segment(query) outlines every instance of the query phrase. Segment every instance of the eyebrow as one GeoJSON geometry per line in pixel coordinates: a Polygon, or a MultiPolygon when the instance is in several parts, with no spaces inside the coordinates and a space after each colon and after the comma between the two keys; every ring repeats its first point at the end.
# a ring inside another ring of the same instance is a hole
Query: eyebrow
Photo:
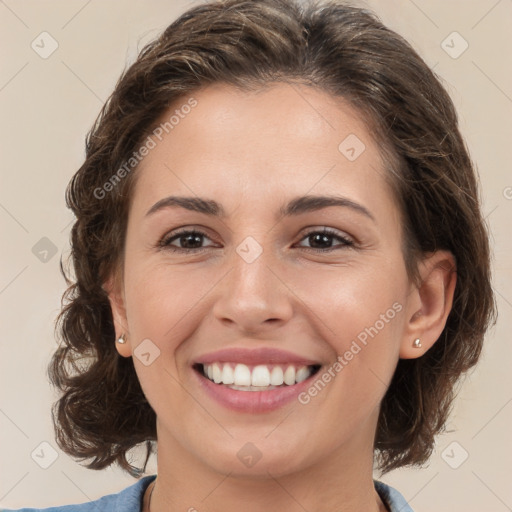
{"type": "MultiPolygon", "coordinates": [[[[294,216],[309,212],[316,211],[324,208],[336,206],[349,208],[369,218],[375,222],[375,218],[366,207],[345,197],[339,196],[307,195],[294,198],[279,209],[278,215],[278,219],[285,217],[294,216]]],[[[227,215],[222,205],[215,201],[210,199],[195,197],[169,196],[160,200],[151,207],[146,213],[146,217],[151,215],[163,209],[171,207],[178,207],[216,217],[225,218],[227,215]]]]}

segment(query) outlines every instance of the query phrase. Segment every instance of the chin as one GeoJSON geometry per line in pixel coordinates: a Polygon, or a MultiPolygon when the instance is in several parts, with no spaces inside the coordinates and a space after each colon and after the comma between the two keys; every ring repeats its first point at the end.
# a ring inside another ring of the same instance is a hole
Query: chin
{"type": "MultiPolygon", "coordinates": [[[[230,473],[230,477],[256,479],[267,479],[271,476],[278,477],[306,469],[309,465],[306,459],[308,453],[304,453],[305,442],[301,442],[296,438],[288,436],[288,439],[293,439],[293,446],[287,446],[282,435],[271,441],[262,436],[254,441],[243,440],[239,438],[231,440],[223,446],[217,444],[208,446],[208,451],[199,455],[201,461],[215,472],[226,475],[230,473]]],[[[307,447],[311,450],[311,444],[307,447]]]]}

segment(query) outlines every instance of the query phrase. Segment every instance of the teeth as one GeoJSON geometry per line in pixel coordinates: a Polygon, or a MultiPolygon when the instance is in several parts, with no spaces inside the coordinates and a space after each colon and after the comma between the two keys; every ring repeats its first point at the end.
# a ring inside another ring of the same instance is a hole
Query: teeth
{"type": "Polygon", "coordinates": [[[242,391],[265,391],[273,389],[276,389],[276,386],[259,387],[257,386],[240,386],[230,385],[229,388],[232,389],[242,391]]]}
{"type": "Polygon", "coordinates": [[[234,384],[234,372],[232,368],[229,364],[225,364],[223,365],[222,378],[222,383],[225,384],[234,384]]]}
{"type": "Polygon", "coordinates": [[[212,365],[212,371],[213,381],[216,383],[220,383],[222,380],[222,371],[220,366],[217,362],[212,365]]]}
{"type": "Polygon", "coordinates": [[[272,370],[270,377],[270,384],[276,386],[282,385],[284,382],[284,376],[282,368],[278,366],[275,366],[272,370]]]}
{"type": "Polygon", "coordinates": [[[252,374],[251,381],[252,386],[265,387],[270,385],[270,373],[267,367],[263,365],[259,365],[253,368],[252,374]]]}
{"type": "Polygon", "coordinates": [[[295,368],[292,366],[288,366],[285,372],[284,373],[284,383],[288,385],[292,385],[295,384],[295,368]]]}
{"type": "Polygon", "coordinates": [[[304,366],[296,367],[293,365],[273,365],[271,369],[266,365],[257,365],[252,367],[239,363],[213,363],[213,364],[203,364],[203,372],[206,377],[217,384],[222,384],[227,385],[233,389],[248,391],[253,391],[273,389],[279,386],[290,385],[304,381],[311,375],[313,371],[312,367],[304,366]]]}
{"type": "Polygon", "coordinates": [[[301,382],[305,380],[310,376],[311,372],[307,367],[300,367],[296,372],[295,376],[295,380],[297,383],[301,382]]]}
{"type": "Polygon", "coordinates": [[[251,386],[251,372],[248,366],[241,364],[237,364],[235,368],[234,375],[234,384],[238,386],[251,386]]]}

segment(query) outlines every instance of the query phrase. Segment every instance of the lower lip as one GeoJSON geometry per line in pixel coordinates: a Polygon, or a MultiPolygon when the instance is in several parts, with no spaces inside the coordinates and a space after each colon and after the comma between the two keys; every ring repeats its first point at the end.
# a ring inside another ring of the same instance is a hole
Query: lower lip
{"type": "Polygon", "coordinates": [[[220,404],[230,409],[242,412],[258,413],[275,410],[293,401],[294,399],[298,400],[298,395],[310,386],[312,379],[320,372],[317,372],[302,382],[289,386],[280,387],[272,390],[262,391],[242,391],[232,389],[224,385],[216,384],[205,377],[193,368],[193,372],[198,380],[200,385],[205,392],[220,404]]]}

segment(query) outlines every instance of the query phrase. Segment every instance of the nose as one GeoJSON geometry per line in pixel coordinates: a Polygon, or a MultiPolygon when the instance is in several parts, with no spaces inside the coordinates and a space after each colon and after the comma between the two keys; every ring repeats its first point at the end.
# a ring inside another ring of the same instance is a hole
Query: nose
{"type": "Polygon", "coordinates": [[[250,263],[237,253],[233,253],[233,265],[231,271],[223,278],[218,291],[218,297],[213,308],[213,312],[216,319],[228,327],[237,329],[247,335],[254,335],[258,333],[276,329],[287,322],[293,315],[292,293],[280,275],[279,269],[275,259],[267,256],[266,250],[259,257],[250,263]]]}

